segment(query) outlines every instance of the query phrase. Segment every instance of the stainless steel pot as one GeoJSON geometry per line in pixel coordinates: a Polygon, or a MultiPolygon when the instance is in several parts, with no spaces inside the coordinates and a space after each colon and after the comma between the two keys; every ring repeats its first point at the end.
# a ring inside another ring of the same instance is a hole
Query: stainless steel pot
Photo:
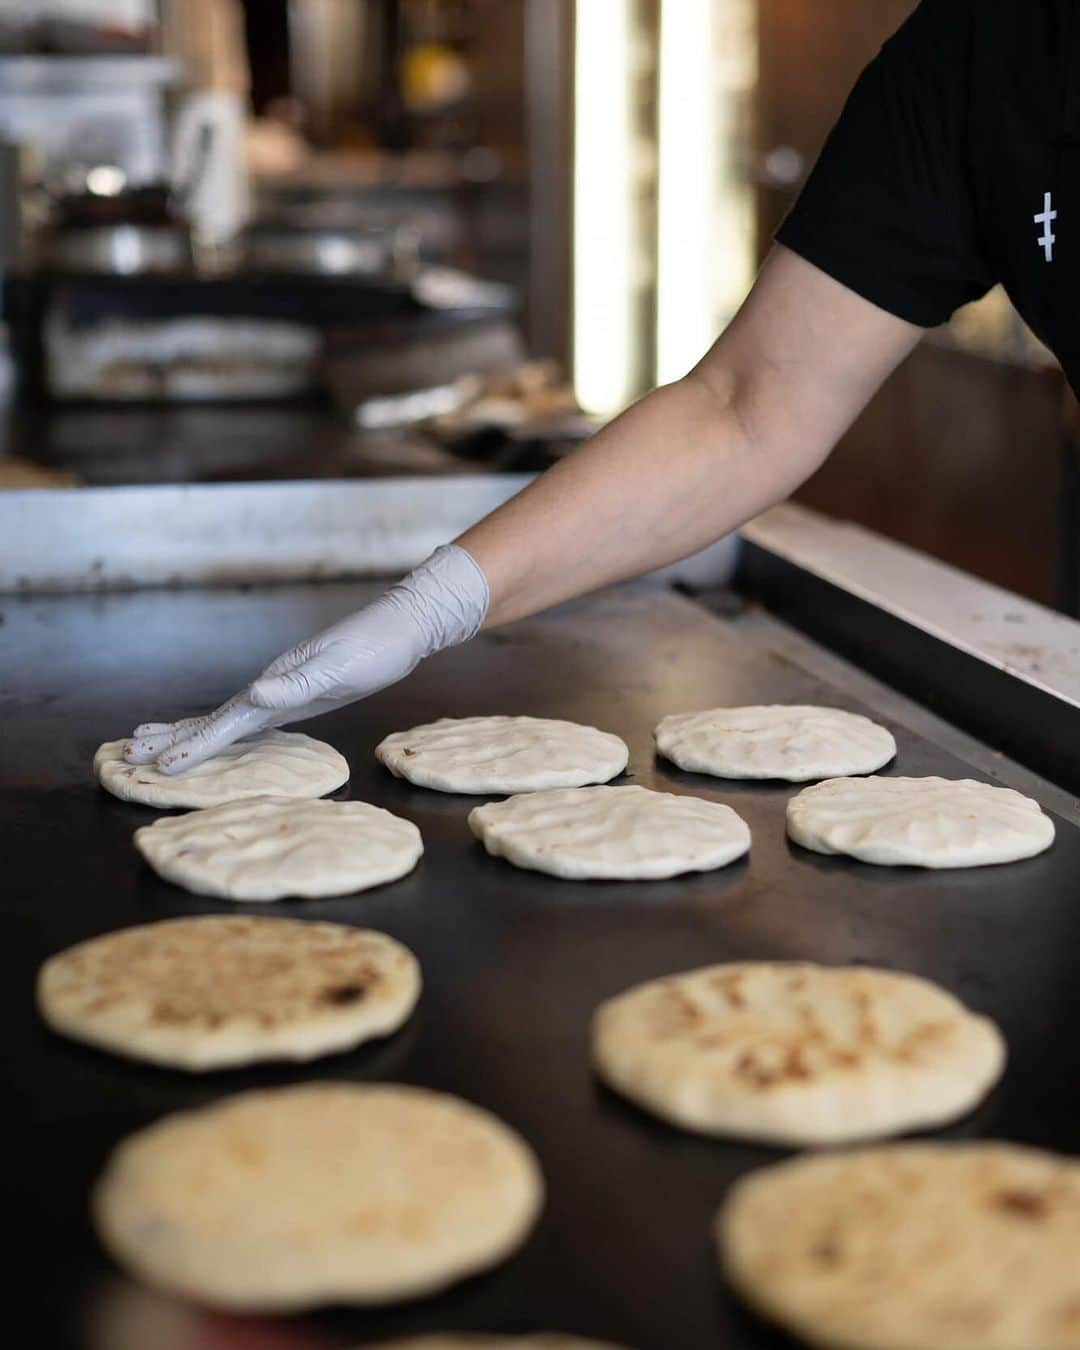
{"type": "Polygon", "coordinates": [[[386,276],[399,274],[413,265],[415,252],[410,235],[402,229],[360,230],[353,228],[315,228],[264,224],[255,226],[248,232],[246,244],[246,261],[255,270],[322,275],[386,276]]]}
{"type": "Polygon", "coordinates": [[[72,272],[107,275],[136,275],[188,272],[194,264],[190,234],[186,227],[178,223],[153,225],[118,222],[110,224],[61,228],[50,234],[44,244],[44,263],[50,268],[72,272]]]}

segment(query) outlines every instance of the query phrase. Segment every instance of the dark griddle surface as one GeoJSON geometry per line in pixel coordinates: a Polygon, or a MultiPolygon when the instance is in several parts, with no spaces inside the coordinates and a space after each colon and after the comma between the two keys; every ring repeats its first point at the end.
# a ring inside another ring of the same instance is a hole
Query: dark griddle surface
{"type": "MultiPolygon", "coordinates": [[[[349,791],[417,821],[428,849],[416,873],[399,883],[358,897],[250,908],[377,927],[410,944],[424,966],[425,992],[416,1018],[390,1041],[314,1064],[193,1077],[127,1063],[50,1036],[32,1012],[33,972],[47,955],[95,933],[156,918],[239,908],[193,897],[156,879],[130,847],[131,831],[155,813],[107,797],[87,777],[93,748],[146,718],[187,714],[219,701],[286,645],[357,606],[373,588],[330,586],[251,592],[157,594],[0,603],[0,786],[6,1069],[0,1120],[10,1190],[9,1229],[28,1265],[15,1294],[31,1300],[37,1345],[95,1344],[74,1331],[112,1275],[86,1219],[86,1192],[114,1142],[160,1115],[248,1087],[317,1078],[394,1079],[449,1090],[489,1107],[521,1130],[537,1149],[550,1186],[546,1213],[526,1248],[505,1266],[436,1300],[374,1315],[343,1309],[276,1325],[335,1347],[413,1330],[554,1328],[607,1338],[638,1350],[699,1350],[787,1344],[740,1313],[715,1273],[709,1220],[733,1177],[779,1153],[693,1137],[655,1123],[598,1088],[587,1069],[588,1019],[598,1001],[645,978],[717,960],[776,957],[876,963],[932,977],[1002,1023],[1012,1056],[1004,1086],[951,1136],[996,1136],[1077,1151],[1073,1085],[1080,1073],[1080,983],[1075,979],[1080,881],[1080,830],[1062,821],[1051,853],[1020,865],[945,874],[876,868],[792,851],[783,837],[784,787],[725,784],[653,762],[650,730],[659,716],[675,710],[734,702],[819,701],[854,707],[851,698],[685,600],[651,590],[624,590],[439,656],[401,686],[308,727],[346,753],[354,770],[349,791]],[[516,870],[485,855],[466,830],[468,800],[410,788],[376,767],[370,750],[383,734],[433,717],[500,712],[563,716],[595,723],[629,740],[634,781],[730,801],[755,832],[751,858],[720,872],[662,883],[568,883],[516,870]]],[[[898,727],[898,773],[970,776],[968,766],[898,727]]]]}

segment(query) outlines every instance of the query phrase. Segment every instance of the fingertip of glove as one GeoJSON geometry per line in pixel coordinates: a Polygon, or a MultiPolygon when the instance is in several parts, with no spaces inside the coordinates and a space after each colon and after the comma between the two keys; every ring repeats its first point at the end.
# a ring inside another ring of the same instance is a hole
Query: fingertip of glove
{"type": "Polygon", "coordinates": [[[310,701],[314,695],[307,680],[293,672],[285,676],[271,677],[258,680],[248,689],[248,698],[252,706],[263,710],[274,711],[298,707],[310,701]]]}
{"type": "Polygon", "coordinates": [[[274,696],[280,682],[275,676],[267,679],[257,681],[250,686],[247,692],[247,696],[250,702],[254,707],[265,710],[272,710],[278,706],[274,696]]]}

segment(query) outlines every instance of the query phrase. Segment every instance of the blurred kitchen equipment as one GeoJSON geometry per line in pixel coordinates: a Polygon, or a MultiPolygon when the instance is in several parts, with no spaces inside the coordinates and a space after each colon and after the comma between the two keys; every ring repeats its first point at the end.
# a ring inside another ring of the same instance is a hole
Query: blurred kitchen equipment
{"type": "Polygon", "coordinates": [[[296,323],[203,315],[143,321],[115,317],[92,324],[74,323],[65,311],[55,310],[48,319],[45,335],[49,388],[54,397],[115,401],[244,401],[295,397],[311,390],[320,343],[316,330],[296,323]]]}
{"type": "Polygon", "coordinates": [[[84,190],[63,195],[55,204],[54,221],[59,228],[80,228],[117,223],[156,225],[168,223],[173,217],[171,204],[172,190],[166,182],[150,182],[135,186],[125,186],[121,171],[110,169],[117,177],[109,179],[110,191],[94,190],[93,185],[100,182],[106,166],[99,166],[87,175],[87,185],[84,190]]]}
{"type": "Polygon", "coordinates": [[[7,278],[13,274],[20,264],[22,251],[21,158],[19,147],[0,141],[0,406],[7,405],[15,387],[15,369],[12,358],[10,338],[4,303],[7,278]]]}
{"type": "Polygon", "coordinates": [[[381,205],[316,195],[314,200],[266,202],[259,220],[250,227],[245,236],[245,262],[255,270],[315,275],[395,278],[407,283],[417,274],[421,233],[407,205],[381,205]]]}
{"type": "Polygon", "coordinates": [[[517,326],[504,316],[476,317],[464,320],[436,313],[401,321],[339,329],[327,335],[323,372],[338,405],[363,427],[403,426],[452,412],[477,394],[473,380],[484,375],[510,372],[525,360],[524,344],[517,326]]]}
{"type": "Polygon", "coordinates": [[[304,108],[305,130],[320,144],[329,142],[347,126],[365,104],[372,104],[381,69],[385,5],[363,0],[288,0],[288,16],[290,80],[292,91],[304,108]]]}
{"type": "Polygon", "coordinates": [[[115,223],[100,226],[61,230],[50,235],[44,248],[44,258],[50,268],[58,271],[89,274],[125,276],[185,272],[192,267],[192,252],[189,230],[179,223],[156,225],[115,223]]]}
{"type": "Polygon", "coordinates": [[[401,232],[390,229],[365,231],[328,226],[319,228],[281,222],[258,222],[247,232],[245,254],[247,264],[256,271],[290,272],[298,274],[375,276],[392,274],[401,255],[401,232]]]}
{"type": "Polygon", "coordinates": [[[582,412],[559,363],[552,360],[532,360],[500,373],[469,377],[456,383],[467,395],[451,412],[440,412],[425,424],[426,433],[460,458],[483,463],[494,471],[541,471],[598,430],[603,421],[582,412]]]}
{"type": "Polygon", "coordinates": [[[128,27],[115,24],[103,25],[58,18],[40,20],[32,31],[33,48],[44,53],[60,55],[111,55],[144,54],[151,50],[153,28],[148,24],[137,27],[128,27]]]}
{"type": "Polygon", "coordinates": [[[39,254],[46,268],[66,272],[130,276],[149,273],[175,273],[190,270],[193,261],[190,235],[186,223],[177,216],[170,187],[162,182],[103,194],[89,190],[64,197],[55,203],[52,224],[43,237],[39,254]]]}
{"type": "Polygon", "coordinates": [[[185,93],[177,111],[173,142],[173,179],[183,186],[184,207],[197,243],[212,249],[232,242],[243,228],[250,213],[250,197],[244,158],[246,110],[244,96],[237,92],[212,89],[185,93]]]}
{"type": "Polygon", "coordinates": [[[25,146],[37,158],[42,186],[57,195],[81,189],[93,168],[110,165],[121,173],[126,184],[142,184],[167,177],[164,94],[179,76],[179,66],[172,60],[154,56],[15,56],[0,56],[0,138],[25,146]]]}
{"type": "Polygon", "coordinates": [[[435,420],[431,428],[444,442],[451,443],[486,431],[499,431],[510,437],[519,433],[527,438],[532,437],[538,427],[558,427],[560,436],[576,434],[579,426],[584,436],[596,429],[597,421],[583,415],[573,393],[557,362],[550,360],[529,360],[505,371],[473,378],[474,395],[458,409],[435,420]]]}
{"type": "Polygon", "coordinates": [[[512,287],[473,276],[456,268],[428,265],[417,270],[412,279],[412,293],[419,303],[432,310],[463,311],[478,315],[485,312],[507,313],[515,307],[515,294],[512,287]]]}
{"type": "Polygon", "coordinates": [[[8,1],[0,14],[0,51],[13,54],[91,55],[145,53],[151,49],[156,25],[155,0],[21,0],[8,1]]]}
{"type": "Polygon", "coordinates": [[[79,485],[77,477],[71,473],[54,469],[22,457],[9,456],[0,451],[0,491],[14,490],[67,488],[79,485]]]}
{"type": "MultiPolygon", "coordinates": [[[[44,389],[55,397],[106,400],[281,399],[311,392],[331,368],[340,372],[341,403],[351,411],[367,393],[411,393],[430,385],[452,383],[461,373],[509,368],[522,359],[521,343],[510,321],[514,301],[507,289],[479,281],[442,288],[442,300],[464,300],[462,307],[437,308],[419,299],[424,268],[412,281],[392,275],[321,274],[263,271],[240,267],[209,272],[197,270],[123,277],[70,271],[47,273],[41,277],[44,389]],[[350,369],[358,362],[362,370],[389,348],[406,353],[413,337],[421,344],[418,364],[406,368],[407,379],[397,383],[382,378],[350,395],[350,369]],[[484,324],[505,325],[508,332],[492,346],[478,352],[472,340],[484,324]],[[425,368],[423,340],[438,334],[439,363],[425,368]],[[318,358],[325,338],[335,353],[325,369],[318,358]],[[486,307],[469,307],[478,298],[489,302],[486,307]]],[[[425,417],[458,405],[456,399],[424,409],[425,417]]]]}
{"type": "Polygon", "coordinates": [[[0,139],[0,277],[8,275],[16,269],[22,260],[24,240],[22,202],[23,150],[17,145],[0,139]]]}
{"type": "Polygon", "coordinates": [[[190,150],[185,157],[182,173],[174,162],[174,174],[170,197],[170,203],[177,212],[187,218],[193,201],[208,173],[215,139],[215,128],[211,121],[202,121],[197,126],[190,150]]]}
{"type": "Polygon", "coordinates": [[[184,63],[184,86],[176,105],[172,147],[173,181],[185,185],[184,205],[196,244],[211,251],[227,246],[240,233],[250,214],[250,197],[245,158],[245,134],[250,77],[241,9],[236,0],[167,0],[163,7],[163,35],[167,50],[184,63]]]}

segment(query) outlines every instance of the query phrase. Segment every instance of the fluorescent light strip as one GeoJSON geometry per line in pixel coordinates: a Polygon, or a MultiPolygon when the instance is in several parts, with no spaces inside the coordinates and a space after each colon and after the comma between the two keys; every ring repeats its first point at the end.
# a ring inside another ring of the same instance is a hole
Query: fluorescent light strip
{"type": "Polygon", "coordinates": [[[579,401],[587,411],[608,415],[621,409],[633,396],[633,181],[630,71],[633,0],[578,0],[575,9],[575,107],[573,241],[573,316],[574,384],[579,401]]]}
{"type": "Polygon", "coordinates": [[[683,376],[702,356],[715,338],[714,282],[717,175],[717,85],[714,50],[713,12],[715,0],[662,0],[660,14],[657,329],[657,379],[663,383],[683,376]]]}

